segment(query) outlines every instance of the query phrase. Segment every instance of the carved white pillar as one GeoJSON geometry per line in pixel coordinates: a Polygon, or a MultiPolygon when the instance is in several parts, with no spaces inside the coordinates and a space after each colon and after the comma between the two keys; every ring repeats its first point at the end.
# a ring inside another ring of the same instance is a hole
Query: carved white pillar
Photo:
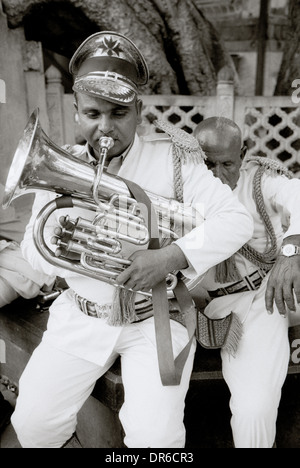
{"type": "Polygon", "coordinates": [[[220,71],[218,75],[217,92],[217,102],[215,111],[216,115],[224,117],[231,119],[234,119],[234,95],[235,97],[234,88],[234,83],[231,70],[226,67],[220,71]]]}
{"type": "Polygon", "coordinates": [[[42,47],[41,42],[31,41],[25,41],[23,49],[23,66],[27,92],[27,102],[29,114],[31,114],[37,107],[39,110],[39,117],[42,127],[46,133],[49,131],[49,124],[47,112],[46,98],[45,81],[43,62],[42,47]]]}
{"type": "Polygon", "coordinates": [[[49,136],[53,141],[55,143],[60,146],[66,143],[65,139],[64,122],[64,107],[63,103],[64,99],[64,89],[62,83],[62,79],[61,72],[55,67],[52,64],[46,71],[45,75],[46,77],[46,93],[47,107],[49,122],[49,136]]]}
{"type": "Polygon", "coordinates": [[[22,54],[22,50],[24,38],[24,33],[22,28],[10,29],[7,24],[7,19],[2,9],[2,2],[0,1],[0,68],[1,92],[0,117],[0,163],[1,167],[0,176],[0,183],[5,184],[10,165],[18,142],[22,134],[28,118],[26,92],[26,87],[24,77],[22,54]]]}

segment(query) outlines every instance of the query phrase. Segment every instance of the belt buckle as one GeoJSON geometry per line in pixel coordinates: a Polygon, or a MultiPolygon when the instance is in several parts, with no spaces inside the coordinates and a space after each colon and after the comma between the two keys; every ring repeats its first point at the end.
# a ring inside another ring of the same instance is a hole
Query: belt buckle
{"type": "Polygon", "coordinates": [[[94,303],[95,310],[97,318],[103,318],[103,311],[102,311],[100,306],[96,303],[94,303]]]}
{"type": "Polygon", "coordinates": [[[107,319],[109,316],[110,311],[111,313],[111,305],[106,305],[108,304],[102,305],[97,304],[99,303],[94,303],[95,311],[97,318],[103,319],[107,319]]]}
{"type": "Polygon", "coordinates": [[[109,316],[111,309],[111,305],[105,304],[107,305],[100,305],[82,297],[75,293],[74,295],[76,304],[79,308],[85,315],[97,318],[107,319],[109,316]]]}

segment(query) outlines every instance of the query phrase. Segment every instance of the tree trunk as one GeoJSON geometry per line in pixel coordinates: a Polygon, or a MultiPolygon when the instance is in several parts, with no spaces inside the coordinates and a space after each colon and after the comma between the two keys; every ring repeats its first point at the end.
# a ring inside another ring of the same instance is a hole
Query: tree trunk
{"type": "MultiPolygon", "coordinates": [[[[212,24],[208,22],[201,12],[199,0],[66,0],[63,5],[71,5],[80,11],[101,30],[114,30],[126,35],[138,46],[144,55],[149,67],[150,75],[149,84],[141,89],[142,93],[170,94],[215,95],[218,72],[225,66],[229,67],[235,73],[233,64],[212,24]]],[[[62,2],[55,0],[1,0],[10,25],[15,27],[21,25],[25,17],[30,14],[31,9],[46,5],[57,10],[57,21],[59,21],[59,9],[62,2]]],[[[58,25],[54,25],[49,33],[54,35],[58,25]]],[[[66,37],[65,42],[70,38],[66,37]]]]}
{"type": "Polygon", "coordinates": [[[285,46],[283,53],[283,57],[280,70],[278,75],[276,89],[275,87],[274,95],[290,95],[294,90],[291,85],[293,81],[299,77],[300,70],[299,61],[297,54],[300,53],[300,0],[290,0],[289,9],[289,23],[285,46]]]}

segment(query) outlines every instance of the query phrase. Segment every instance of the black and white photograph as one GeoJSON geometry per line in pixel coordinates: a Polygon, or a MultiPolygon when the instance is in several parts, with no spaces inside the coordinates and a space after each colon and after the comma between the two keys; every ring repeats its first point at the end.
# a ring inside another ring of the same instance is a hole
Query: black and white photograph
{"type": "Polygon", "coordinates": [[[200,464],[201,449],[272,448],[300,448],[300,0],[0,0],[0,427],[0,448],[101,448],[99,462],[130,464],[200,464]]]}

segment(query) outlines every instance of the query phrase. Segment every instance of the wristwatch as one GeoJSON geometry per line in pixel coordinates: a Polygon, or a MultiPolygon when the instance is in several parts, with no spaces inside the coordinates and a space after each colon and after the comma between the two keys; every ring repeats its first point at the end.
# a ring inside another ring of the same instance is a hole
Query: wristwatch
{"type": "Polygon", "coordinates": [[[286,257],[290,257],[296,255],[300,255],[300,248],[297,246],[293,244],[287,244],[283,246],[282,245],[280,252],[280,254],[286,256],[286,257]]]}

